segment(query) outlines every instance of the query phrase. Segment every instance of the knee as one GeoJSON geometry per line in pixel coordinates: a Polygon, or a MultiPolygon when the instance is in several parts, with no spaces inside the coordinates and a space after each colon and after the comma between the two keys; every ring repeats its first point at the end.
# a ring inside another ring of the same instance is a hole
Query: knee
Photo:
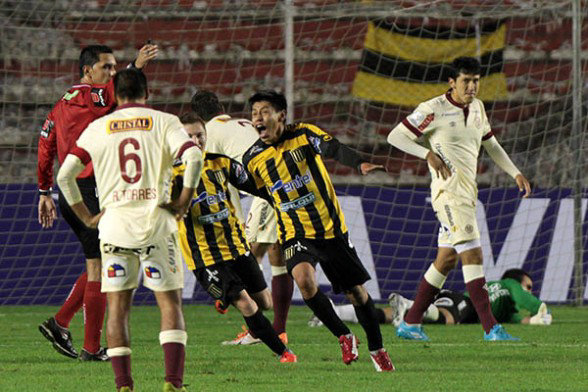
{"type": "Polygon", "coordinates": [[[366,303],[368,299],[368,294],[364,287],[360,285],[352,288],[351,290],[345,291],[345,295],[354,306],[360,306],[366,303]]]}
{"type": "Polygon", "coordinates": [[[305,277],[301,277],[297,279],[296,278],[296,283],[299,288],[302,295],[305,299],[311,298],[316,294],[317,288],[312,278],[305,277]]]}
{"type": "Polygon", "coordinates": [[[446,256],[441,258],[437,258],[434,263],[436,269],[442,274],[446,276],[450,273],[449,272],[455,268],[457,264],[458,260],[457,255],[453,255],[449,256],[446,256]]]}

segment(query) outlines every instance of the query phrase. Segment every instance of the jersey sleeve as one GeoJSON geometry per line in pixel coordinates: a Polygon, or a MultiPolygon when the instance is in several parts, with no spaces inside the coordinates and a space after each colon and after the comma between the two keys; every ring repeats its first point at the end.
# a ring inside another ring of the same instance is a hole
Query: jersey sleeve
{"type": "Polygon", "coordinates": [[[529,292],[523,289],[520,283],[514,280],[510,279],[503,280],[503,282],[509,291],[514,302],[518,310],[524,309],[524,310],[528,311],[533,315],[537,313],[541,305],[542,301],[529,292]]]}
{"type": "Polygon", "coordinates": [[[50,112],[42,126],[40,132],[40,136],[38,144],[38,163],[37,167],[38,181],[38,186],[40,190],[49,190],[53,184],[53,171],[54,163],[57,152],[57,144],[55,124],[53,112],[50,112]]]}
{"type": "Polygon", "coordinates": [[[425,134],[432,131],[435,127],[435,111],[426,103],[421,103],[418,107],[399,124],[400,128],[411,133],[417,137],[420,137],[425,134]]]}
{"type": "Polygon", "coordinates": [[[344,165],[358,169],[361,163],[366,162],[356,151],[341,143],[336,139],[318,127],[311,125],[305,125],[306,132],[306,136],[313,150],[318,154],[326,158],[332,158],[344,165]]]}
{"type": "Polygon", "coordinates": [[[258,187],[258,184],[247,171],[243,165],[236,160],[230,158],[229,181],[234,187],[249,194],[260,197],[271,203],[272,200],[265,186],[258,187]]]}
{"type": "Polygon", "coordinates": [[[196,145],[190,138],[184,129],[180,121],[176,116],[172,116],[167,129],[166,136],[166,140],[168,144],[172,158],[175,160],[180,159],[184,151],[192,147],[196,147],[196,145]]]}
{"type": "Polygon", "coordinates": [[[485,110],[484,106],[482,102],[480,102],[481,111],[482,115],[483,126],[482,137],[482,141],[484,141],[488,140],[494,136],[494,135],[491,129],[490,123],[485,110]]]}

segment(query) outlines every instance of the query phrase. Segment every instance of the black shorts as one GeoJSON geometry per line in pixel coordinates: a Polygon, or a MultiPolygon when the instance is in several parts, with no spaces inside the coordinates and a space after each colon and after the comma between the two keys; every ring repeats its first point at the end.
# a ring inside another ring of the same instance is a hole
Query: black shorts
{"type": "Polygon", "coordinates": [[[224,262],[207,267],[194,270],[193,272],[201,286],[206,290],[213,299],[221,301],[221,308],[226,309],[237,298],[242,290],[246,290],[250,294],[255,294],[267,288],[264,276],[254,256],[248,252],[247,254],[240,256],[234,261],[224,262]]]}
{"type": "Polygon", "coordinates": [[[302,262],[309,262],[316,268],[317,262],[321,266],[326,276],[332,284],[333,292],[338,293],[348,291],[355,286],[363,284],[370,279],[369,274],[361,262],[355,249],[348,238],[347,232],[343,237],[337,237],[330,239],[322,240],[298,238],[285,241],[282,246],[289,274],[292,274],[293,267],[302,262]]]}
{"type": "MultiPolygon", "coordinates": [[[[83,247],[84,254],[87,259],[100,258],[100,244],[98,236],[98,230],[86,227],[83,223],[75,214],[65,199],[60,190],[59,195],[58,204],[60,209],[60,213],[72,229],[83,247]]],[[[84,203],[92,214],[98,214],[100,211],[96,188],[96,184],[94,178],[77,179],[77,181],[84,203]]]]}
{"type": "Polygon", "coordinates": [[[436,296],[433,304],[439,308],[443,308],[449,311],[454,318],[456,324],[471,324],[478,323],[478,317],[474,306],[470,298],[462,294],[447,290],[441,290],[436,296]]]}

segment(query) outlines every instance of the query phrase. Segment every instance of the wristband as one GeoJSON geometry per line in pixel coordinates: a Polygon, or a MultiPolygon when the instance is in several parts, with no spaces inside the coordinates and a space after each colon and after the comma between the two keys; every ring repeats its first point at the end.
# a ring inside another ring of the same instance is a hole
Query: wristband
{"type": "Polygon", "coordinates": [[[48,190],[38,190],[39,195],[42,196],[49,196],[51,192],[51,188],[48,190]]]}

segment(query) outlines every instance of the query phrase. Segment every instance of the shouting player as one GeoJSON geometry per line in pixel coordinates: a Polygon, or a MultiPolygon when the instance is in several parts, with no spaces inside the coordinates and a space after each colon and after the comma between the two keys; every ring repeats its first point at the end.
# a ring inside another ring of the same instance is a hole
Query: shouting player
{"type": "Polygon", "coordinates": [[[323,158],[333,158],[343,164],[359,169],[362,175],[383,167],[364,162],[358,154],[314,125],[302,123],[285,125],[287,105],[284,95],[272,91],[255,93],[249,100],[253,124],[260,133],[260,139],[244,154],[243,163],[259,188],[266,188],[271,194],[278,223],[278,232],[289,272],[300,289],[303,299],[329,330],[338,338],[342,351],[344,364],[349,364],[358,359],[357,339],[335,313],[328,299],[319,289],[315,274],[315,267],[318,262],[333,286],[334,293],[344,292],[355,308],[360,324],[366,332],[371,358],[377,371],[394,371],[393,366],[383,344],[374,304],[363,285],[370,278],[349,238],[343,214],[328,173],[323,162],[323,158]]]}
{"type": "MultiPolygon", "coordinates": [[[[288,274],[277,236],[276,219],[271,205],[261,198],[254,197],[247,217],[245,231],[247,241],[251,244],[251,251],[256,258],[261,268],[263,256],[267,251],[272,273],[271,292],[274,315],[273,327],[283,341],[287,344],[286,324],[293,291],[293,284],[292,279],[288,274]]],[[[207,139],[207,152],[222,154],[242,163],[242,157],[246,150],[254,144],[259,138],[259,134],[248,119],[232,118],[225,113],[225,109],[213,92],[202,90],[193,95],[191,102],[192,110],[206,121],[207,139]]],[[[230,345],[246,345],[261,342],[251,331],[246,331],[237,335],[235,339],[222,343],[230,345]]],[[[236,216],[243,221],[243,214],[240,202],[235,202],[236,216]]],[[[239,195],[233,186],[229,186],[230,194],[233,200],[239,201],[239,195]]]]}
{"type": "MultiPolygon", "coordinates": [[[[235,213],[235,206],[240,200],[234,200],[228,189],[229,184],[249,193],[258,195],[258,190],[240,163],[224,155],[212,153],[205,151],[204,160],[201,179],[196,189],[196,194],[186,218],[179,222],[180,243],[185,262],[192,271],[201,285],[218,304],[218,308],[222,311],[232,304],[241,312],[249,329],[273,351],[278,355],[280,362],[296,362],[297,358],[283,343],[269,321],[261,312],[271,307],[271,297],[262,272],[243,235],[245,229],[235,213]]],[[[182,123],[196,145],[204,152],[207,143],[206,138],[207,134],[204,121],[192,112],[181,117],[182,123]]],[[[174,168],[175,189],[181,189],[184,167],[180,164],[174,168]]],[[[270,199],[264,188],[265,198],[270,199]]]]}
{"type": "Polygon", "coordinates": [[[202,154],[185,132],[177,116],[146,108],[147,84],[145,76],[137,70],[128,69],[118,73],[113,80],[118,107],[114,112],[91,123],[80,137],[63,164],[58,176],[58,182],[67,201],[80,220],[89,227],[99,227],[102,261],[102,291],[107,293],[108,307],[107,333],[108,353],[112,361],[117,391],[133,391],[129,322],[129,316],[133,290],[137,288],[139,271],[143,275],[144,285],[153,291],[161,312],[161,329],[159,340],[164,352],[165,374],[164,391],[182,391],[185,349],[187,338],[181,304],[181,289],[183,285],[183,268],[179,251],[176,218],[181,218],[188,209],[201,172],[202,154]],[[93,162],[102,214],[93,215],[84,204],[75,179],[89,162],[93,162]],[[186,167],[182,193],[174,202],[164,204],[169,198],[169,184],[173,162],[180,158],[186,167]],[[174,215],[160,207],[162,203],[174,215]]]}
{"type": "MultiPolygon", "coordinates": [[[[38,181],[40,197],[38,207],[39,222],[43,228],[51,228],[57,216],[56,207],[51,194],[53,182],[53,167],[56,154],[61,165],[84,129],[94,120],[110,112],[116,104],[113,91],[112,79],[116,72],[116,61],[111,49],[107,46],[93,45],[82,49],[79,60],[80,83],[71,87],[63,97],[57,102],[48,116],[42,128],[38,146],[38,181]]],[[[38,326],[40,331],[60,354],[77,359],[78,354],[74,347],[69,329],[69,324],[76,312],[83,306],[85,327],[84,345],[79,355],[80,359],[86,361],[107,361],[106,349],[99,347],[106,303],[105,295],[100,292],[100,255],[98,233],[96,229],[87,228],[76,216],[65,201],[62,193],[59,191],[59,205],[61,213],[80,241],[86,258],[86,271],[78,278],[65,302],[55,315],[38,326]]],[[[78,177],[77,181],[85,204],[93,213],[98,213],[100,209],[96,192],[96,186],[92,165],[88,165],[78,177]]],[[[137,58],[131,66],[141,69],[152,59],[157,56],[158,48],[154,45],[145,45],[140,50],[137,58]]]]}
{"type": "Polygon", "coordinates": [[[531,191],[529,182],[516,167],[493,135],[483,104],[476,96],[479,90],[480,74],[480,63],[474,58],[462,57],[454,60],[447,93],[420,104],[414,111],[391,131],[388,137],[389,143],[407,153],[427,160],[432,178],[431,187],[433,208],[441,225],[439,233],[437,257],[426,272],[420,283],[414,303],[402,322],[397,328],[397,336],[408,339],[429,340],[428,336],[424,333],[421,324],[423,314],[443,286],[448,273],[461,261],[464,280],[472,302],[485,332],[484,339],[489,341],[506,340],[519,340],[509,335],[496,320],[491,311],[483,268],[482,251],[475,213],[477,198],[476,172],[479,150],[482,145],[495,163],[514,178],[519,189],[525,192],[523,197],[528,197],[531,191]],[[422,146],[415,141],[420,137],[424,137],[427,147],[422,146]]]}

